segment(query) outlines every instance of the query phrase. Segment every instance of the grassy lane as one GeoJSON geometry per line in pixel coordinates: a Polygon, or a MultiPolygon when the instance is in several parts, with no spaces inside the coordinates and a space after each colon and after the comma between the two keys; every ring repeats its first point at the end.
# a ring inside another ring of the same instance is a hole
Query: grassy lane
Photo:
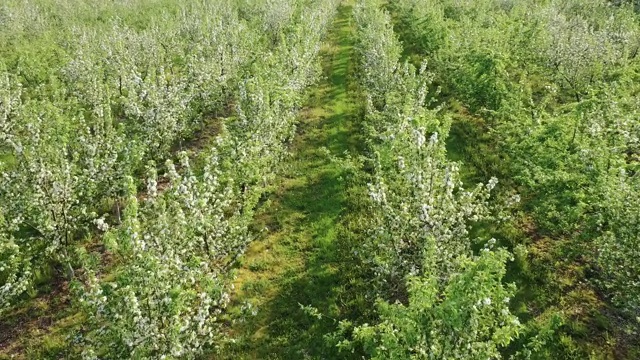
{"type": "Polygon", "coordinates": [[[337,240],[339,225],[348,206],[344,167],[338,162],[329,160],[332,156],[343,157],[347,153],[354,153],[357,146],[355,124],[353,120],[355,109],[352,90],[349,82],[351,67],[351,5],[342,5],[326,40],[321,53],[324,78],[314,90],[303,113],[297,136],[291,149],[292,157],[278,180],[278,187],[269,200],[271,204],[258,221],[259,228],[267,228],[262,237],[253,243],[243,258],[236,282],[235,308],[238,312],[243,303],[249,302],[258,309],[257,316],[247,318],[247,322],[234,325],[232,331],[242,339],[231,351],[226,351],[225,357],[236,359],[294,359],[330,357],[333,350],[325,346],[322,336],[333,328],[334,322],[329,318],[316,320],[305,314],[298,304],[311,305],[330,317],[340,317],[339,300],[343,282],[340,278],[341,256],[338,250],[337,240]]]}

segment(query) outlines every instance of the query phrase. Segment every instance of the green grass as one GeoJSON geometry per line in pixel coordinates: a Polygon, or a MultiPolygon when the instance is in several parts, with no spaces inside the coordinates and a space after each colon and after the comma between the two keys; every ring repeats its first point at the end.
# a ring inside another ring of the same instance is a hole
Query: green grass
{"type": "Polygon", "coordinates": [[[350,24],[351,6],[342,5],[321,53],[324,78],[311,94],[291,150],[294,155],[278,179],[278,189],[272,194],[266,214],[258,218],[261,227],[270,229],[250,246],[239,269],[236,282],[235,311],[247,301],[258,308],[257,315],[235,325],[231,331],[241,339],[232,349],[225,350],[223,357],[233,359],[279,359],[336,358],[335,349],[326,346],[322,336],[334,329],[335,323],[331,318],[341,318],[338,297],[344,291],[340,268],[348,265],[341,262],[338,243],[339,226],[348,208],[346,170],[340,161],[331,161],[332,157],[344,158],[345,153],[354,153],[357,146],[354,118],[355,108],[350,82],[351,58],[351,29],[350,24]],[[317,308],[320,312],[328,316],[318,320],[309,316],[300,308],[300,304],[317,308]],[[256,291],[258,285],[262,291],[256,291]]]}

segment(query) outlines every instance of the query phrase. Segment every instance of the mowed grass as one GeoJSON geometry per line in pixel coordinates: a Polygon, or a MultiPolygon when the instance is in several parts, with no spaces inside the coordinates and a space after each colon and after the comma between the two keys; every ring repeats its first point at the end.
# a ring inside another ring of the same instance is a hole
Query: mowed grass
{"type": "Polygon", "coordinates": [[[315,87],[303,112],[297,135],[291,149],[292,157],[277,181],[277,188],[268,200],[270,204],[258,218],[258,227],[265,229],[260,237],[248,249],[237,272],[233,310],[239,312],[247,302],[257,309],[257,315],[248,317],[246,321],[232,326],[232,333],[240,339],[236,345],[224,350],[221,358],[236,359],[280,359],[335,358],[337,350],[326,345],[322,336],[336,328],[334,318],[340,318],[339,294],[344,291],[340,268],[344,266],[337,242],[339,225],[348,208],[346,194],[345,169],[339,161],[332,161],[332,157],[342,158],[349,153],[354,153],[357,145],[354,120],[355,107],[350,82],[352,49],[350,19],[352,10],[350,5],[342,5],[321,51],[321,58],[324,75],[323,80],[315,87]],[[301,309],[300,304],[317,308],[325,316],[321,319],[312,318],[301,309]]]}

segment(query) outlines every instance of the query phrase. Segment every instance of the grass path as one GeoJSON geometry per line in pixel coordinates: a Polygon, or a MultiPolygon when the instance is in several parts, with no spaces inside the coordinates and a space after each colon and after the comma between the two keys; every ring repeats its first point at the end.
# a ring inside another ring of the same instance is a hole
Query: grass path
{"type": "Polygon", "coordinates": [[[322,336],[333,328],[333,321],[327,318],[316,320],[305,314],[298,304],[314,306],[324,314],[337,317],[340,311],[337,305],[342,288],[339,269],[341,257],[336,243],[338,227],[347,208],[347,185],[344,179],[344,168],[339,162],[331,161],[331,156],[342,157],[347,153],[354,153],[357,146],[355,124],[353,120],[355,109],[349,82],[351,67],[351,6],[344,4],[340,8],[320,54],[324,77],[313,91],[303,112],[297,135],[291,149],[292,157],[277,181],[277,189],[270,198],[271,205],[258,219],[258,226],[269,229],[250,246],[242,261],[236,282],[235,309],[239,310],[242,303],[249,302],[259,310],[256,316],[248,318],[247,322],[234,325],[232,331],[241,339],[236,347],[224,356],[232,359],[283,359],[328,358],[333,350],[325,346],[322,336]]]}

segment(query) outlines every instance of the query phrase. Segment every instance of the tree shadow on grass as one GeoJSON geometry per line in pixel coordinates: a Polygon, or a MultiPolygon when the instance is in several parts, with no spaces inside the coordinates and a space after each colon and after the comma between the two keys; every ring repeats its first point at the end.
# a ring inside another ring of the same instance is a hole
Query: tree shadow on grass
{"type": "MultiPolygon", "coordinates": [[[[311,95],[308,105],[308,115],[301,121],[292,151],[295,155],[286,174],[282,176],[279,190],[272,196],[273,212],[268,215],[269,227],[278,230],[269,234],[271,243],[264,248],[278,255],[269,265],[247,276],[258,285],[251,293],[258,302],[258,314],[243,325],[241,332],[244,337],[229,359],[266,359],[345,358],[347,354],[339,354],[336,348],[328,345],[323,336],[336,330],[336,319],[344,318],[340,299],[349,281],[344,274],[349,274],[348,257],[341,253],[338,235],[343,218],[349,210],[348,196],[349,185],[345,180],[347,170],[340,162],[332,161],[331,156],[341,158],[347,153],[356,153],[358,141],[355,128],[354,107],[350,91],[351,51],[350,6],[341,6],[323,54],[324,80],[311,95]],[[300,305],[315,307],[323,316],[319,319],[306,313],[300,305]]],[[[258,253],[251,261],[261,262],[266,255],[258,253]]]]}

